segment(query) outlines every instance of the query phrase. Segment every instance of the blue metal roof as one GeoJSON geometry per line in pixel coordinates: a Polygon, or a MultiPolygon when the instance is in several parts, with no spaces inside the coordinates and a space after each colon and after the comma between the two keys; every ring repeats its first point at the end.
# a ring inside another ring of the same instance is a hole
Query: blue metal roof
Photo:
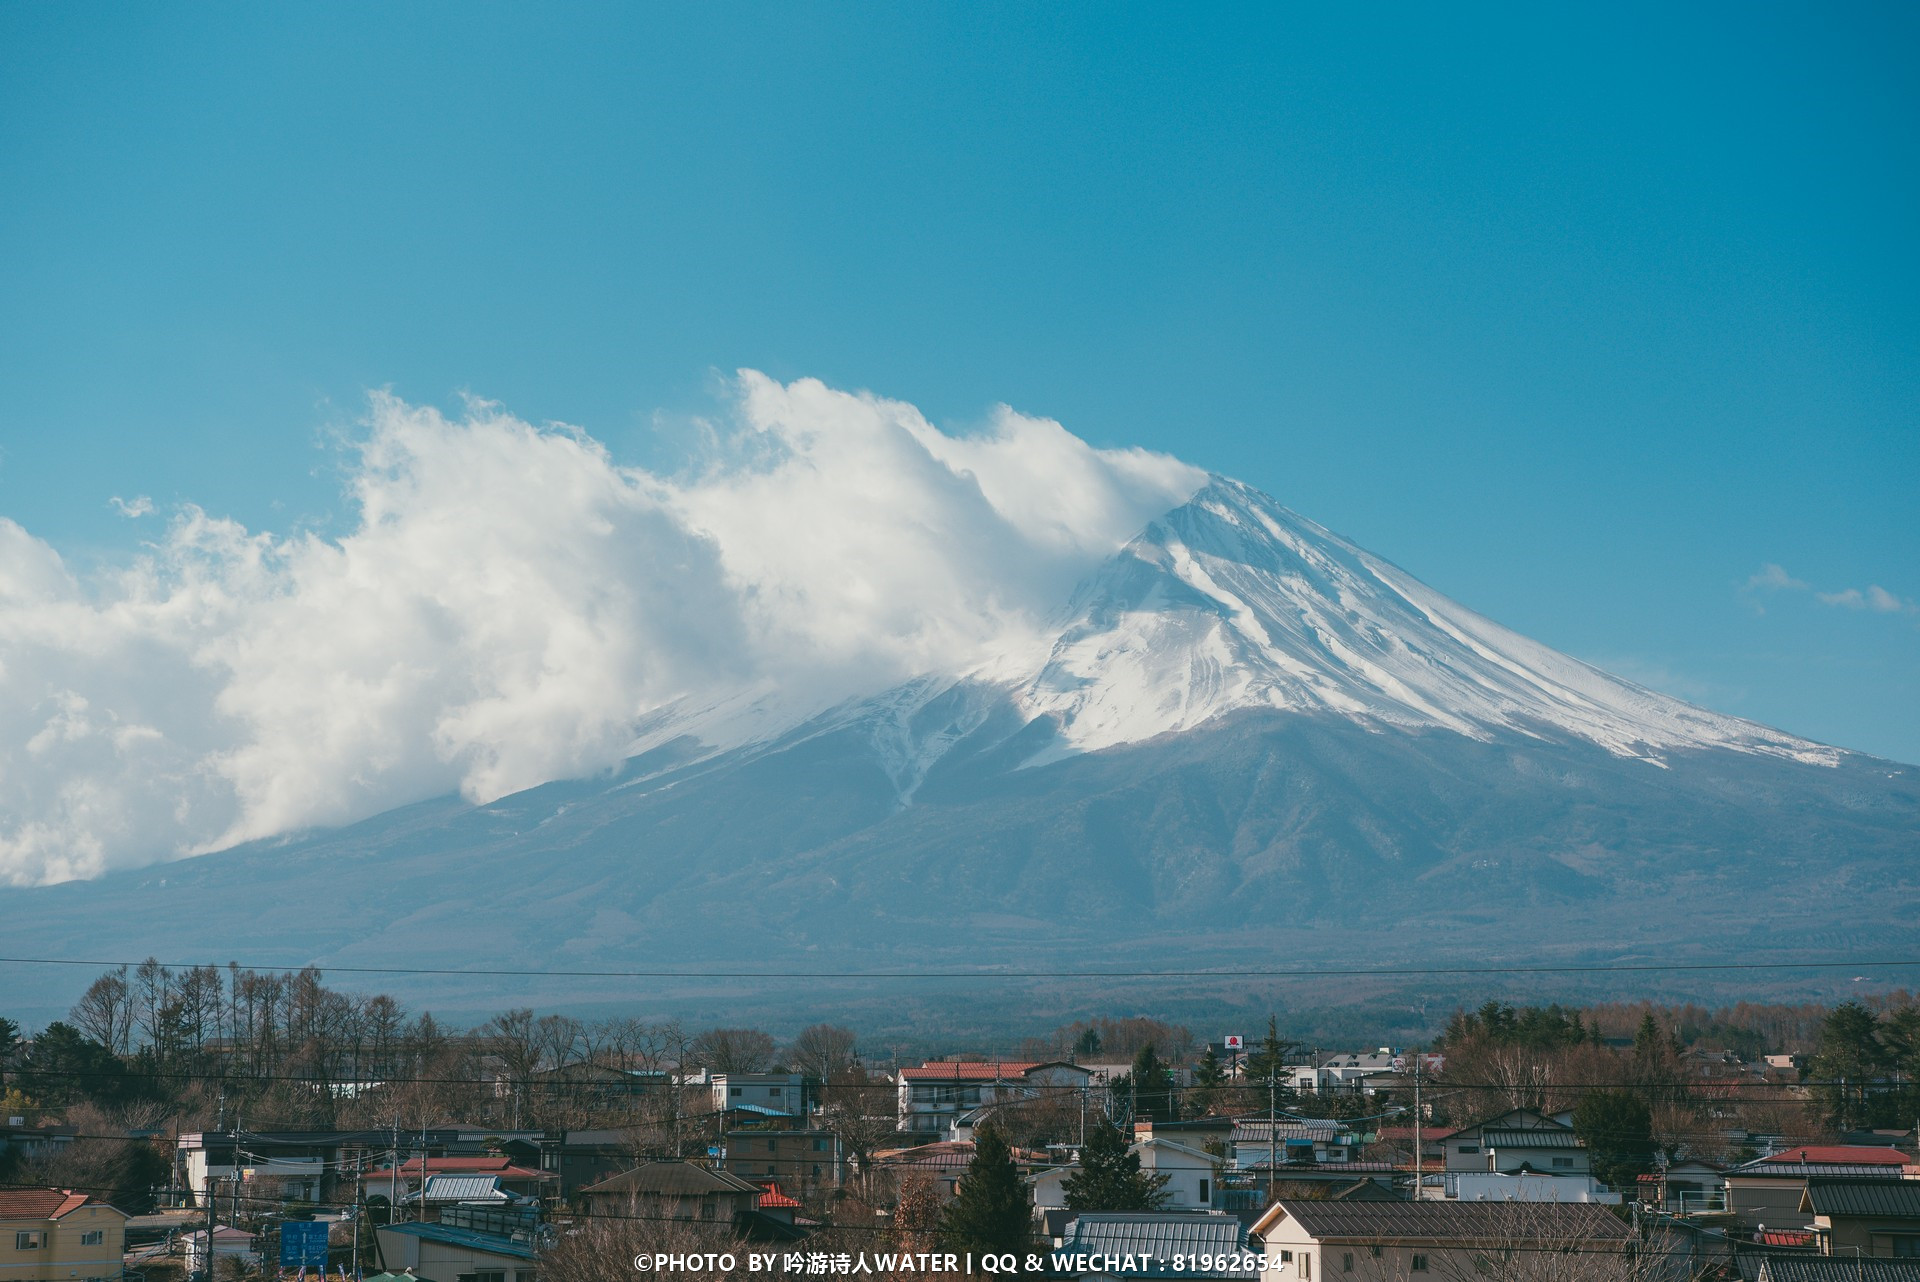
{"type": "Polygon", "coordinates": [[[531,1243],[521,1243],[508,1238],[435,1223],[403,1223],[380,1226],[380,1232],[396,1232],[428,1240],[525,1260],[533,1260],[536,1254],[531,1243]]]}

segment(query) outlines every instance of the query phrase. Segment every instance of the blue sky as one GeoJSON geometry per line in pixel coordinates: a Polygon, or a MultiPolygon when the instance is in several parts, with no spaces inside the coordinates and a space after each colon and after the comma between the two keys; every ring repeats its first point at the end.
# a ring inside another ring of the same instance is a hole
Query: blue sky
{"type": "Polygon", "coordinates": [[[712,410],[718,372],[747,367],[900,397],[955,431],[985,421],[996,402],[1057,419],[1096,445],[1144,445],[1247,480],[1513,628],[1671,692],[1826,741],[1920,762],[1920,533],[1915,10],[1897,6],[1314,7],[953,6],[13,5],[0,14],[0,511],[83,567],[127,558],[181,502],[280,533],[346,521],[332,431],[363,413],[369,388],[446,406],[470,390],[530,420],[577,423],[631,462],[671,464],[679,433],[654,426],[712,410]],[[139,494],[159,510],[130,521],[109,500],[139,494]]]}

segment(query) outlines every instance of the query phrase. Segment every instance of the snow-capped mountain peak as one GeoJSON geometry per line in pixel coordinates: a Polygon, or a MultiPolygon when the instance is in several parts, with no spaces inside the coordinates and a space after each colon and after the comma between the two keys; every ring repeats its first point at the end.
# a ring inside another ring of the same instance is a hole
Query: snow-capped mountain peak
{"type": "Polygon", "coordinates": [[[1482,739],[1504,732],[1588,740],[1617,755],[1649,758],[1677,748],[1721,748],[1833,765],[1839,751],[1647,690],[1523,637],[1455,603],[1393,566],[1240,483],[1217,477],[1187,502],[1154,522],[1080,587],[1045,664],[1021,692],[1023,707],[1059,723],[1059,753],[1093,750],[1192,728],[1238,709],[1263,708],[1341,717],[1380,727],[1439,728],[1482,739]]]}

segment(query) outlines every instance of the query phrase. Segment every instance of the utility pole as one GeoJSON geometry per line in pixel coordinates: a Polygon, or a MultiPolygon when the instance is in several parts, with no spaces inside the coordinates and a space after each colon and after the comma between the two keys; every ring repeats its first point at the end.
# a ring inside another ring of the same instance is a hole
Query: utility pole
{"type": "Polygon", "coordinates": [[[1266,1200],[1270,1207],[1272,1200],[1274,1182],[1277,1170],[1277,1066],[1270,1061],[1268,1065],[1269,1091],[1269,1111],[1268,1174],[1266,1200]]]}
{"type": "Polygon", "coordinates": [[[1413,1133],[1414,1201],[1420,1200],[1424,1186],[1424,1173],[1422,1139],[1421,1080],[1423,1053],[1417,1048],[1414,1053],[1414,1102],[1413,1133]]]}

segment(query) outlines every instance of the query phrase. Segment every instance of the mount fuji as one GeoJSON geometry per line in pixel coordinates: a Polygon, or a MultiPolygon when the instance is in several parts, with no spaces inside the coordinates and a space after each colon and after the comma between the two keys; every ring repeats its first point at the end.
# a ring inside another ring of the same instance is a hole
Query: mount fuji
{"type": "Polygon", "coordinates": [[[0,891],[10,950],[26,956],[86,955],[102,921],[113,921],[114,953],[293,964],[558,970],[1070,968],[1496,964],[1802,960],[1912,947],[1920,841],[1920,771],[1698,708],[1610,675],[1501,627],[1247,486],[1216,476],[1085,577],[1046,625],[957,671],[936,672],[822,707],[797,705],[780,689],[745,688],[680,699],[638,725],[631,755],[613,776],[551,783],[483,805],[443,797],[348,826],[55,887],[0,891]]]}

